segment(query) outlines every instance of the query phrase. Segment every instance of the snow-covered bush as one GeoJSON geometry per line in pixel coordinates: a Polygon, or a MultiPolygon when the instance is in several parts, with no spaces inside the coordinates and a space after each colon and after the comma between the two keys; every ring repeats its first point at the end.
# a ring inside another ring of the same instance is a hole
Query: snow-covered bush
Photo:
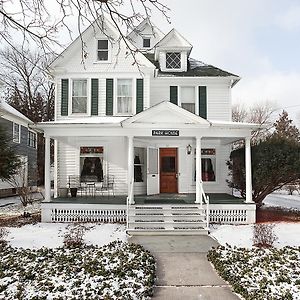
{"type": "Polygon", "coordinates": [[[275,224],[268,224],[262,223],[260,224],[255,224],[253,228],[253,245],[257,247],[268,248],[272,247],[274,242],[278,239],[274,232],[274,230],[275,224]]]}
{"type": "Polygon", "coordinates": [[[285,247],[280,249],[270,248],[269,249],[257,248],[248,249],[233,247],[226,245],[209,251],[208,258],[213,264],[220,275],[233,286],[234,291],[242,295],[245,300],[300,300],[300,248],[285,247]]]}
{"type": "Polygon", "coordinates": [[[84,244],[84,234],[87,228],[84,225],[80,224],[76,224],[74,225],[70,225],[67,227],[67,231],[64,236],[64,247],[69,248],[75,248],[82,247],[84,244]]]}
{"type": "Polygon", "coordinates": [[[0,299],[12,300],[19,299],[25,300],[32,299],[49,299],[74,300],[84,299],[88,300],[103,299],[147,299],[152,295],[155,276],[155,262],[153,256],[139,245],[115,241],[100,248],[92,246],[72,249],[60,248],[53,249],[45,248],[34,250],[13,248],[9,246],[2,246],[0,250],[0,299]]]}

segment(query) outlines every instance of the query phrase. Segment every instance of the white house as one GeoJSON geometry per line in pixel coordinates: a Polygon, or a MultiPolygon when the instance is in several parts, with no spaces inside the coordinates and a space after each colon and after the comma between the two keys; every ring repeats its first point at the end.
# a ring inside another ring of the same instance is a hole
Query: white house
{"type": "Polygon", "coordinates": [[[209,222],[236,223],[255,223],[255,205],[252,201],[250,139],[251,131],[257,127],[252,124],[231,122],[231,90],[240,79],[238,76],[197,60],[191,57],[192,45],[174,28],[165,35],[156,27],[151,27],[148,20],[144,20],[128,37],[128,42],[141,50],[136,55],[136,64],[123,41],[118,40],[119,34],[107,18],[103,18],[102,27],[90,26],[82,35],[88,54],[83,64],[81,56],[81,39],[75,40],[50,66],[56,86],[55,121],[40,123],[36,126],[44,131],[46,148],[45,185],[46,200],[42,205],[42,220],[46,222],[55,221],[127,221],[128,231],[132,233],[156,232],[161,234],[167,232],[183,233],[192,231],[201,233],[209,222]],[[228,170],[226,165],[233,141],[245,139],[246,149],[246,175],[247,197],[243,200],[231,196],[227,183],[228,170]],[[55,140],[55,165],[54,198],[50,197],[50,138],[55,140]],[[66,189],[73,186],[77,191],[77,197],[72,197],[66,189]]]}

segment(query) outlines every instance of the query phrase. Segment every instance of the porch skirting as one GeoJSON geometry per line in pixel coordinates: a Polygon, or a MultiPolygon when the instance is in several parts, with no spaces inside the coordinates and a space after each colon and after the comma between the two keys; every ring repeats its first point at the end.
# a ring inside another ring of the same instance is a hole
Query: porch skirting
{"type": "MultiPolygon", "coordinates": [[[[41,206],[42,214],[42,222],[99,222],[112,223],[116,222],[121,223],[126,223],[127,213],[126,205],[93,204],[73,203],[59,203],[43,202],[41,206]]],[[[226,224],[248,224],[255,223],[256,219],[256,205],[251,203],[252,204],[209,204],[209,223],[226,224]]],[[[206,214],[205,208],[204,210],[206,214]]]]}

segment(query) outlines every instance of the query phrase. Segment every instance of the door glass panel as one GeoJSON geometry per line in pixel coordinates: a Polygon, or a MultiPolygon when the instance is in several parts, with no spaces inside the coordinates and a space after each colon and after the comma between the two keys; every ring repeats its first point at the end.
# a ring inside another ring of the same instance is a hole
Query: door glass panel
{"type": "Polygon", "coordinates": [[[165,156],[167,157],[162,157],[162,166],[161,171],[164,172],[174,172],[176,171],[175,158],[174,156],[169,157],[165,156]]]}
{"type": "Polygon", "coordinates": [[[149,156],[148,160],[149,168],[149,174],[158,174],[158,149],[153,148],[149,148],[149,156]]]}

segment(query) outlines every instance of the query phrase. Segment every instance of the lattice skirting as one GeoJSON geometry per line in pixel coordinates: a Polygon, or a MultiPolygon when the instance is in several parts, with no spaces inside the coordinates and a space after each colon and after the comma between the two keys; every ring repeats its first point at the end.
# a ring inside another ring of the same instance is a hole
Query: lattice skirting
{"type": "Polygon", "coordinates": [[[111,223],[118,222],[122,223],[126,222],[126,210],[122,209],[51,209],[50,215],[51,217],[51,222],[100,222],[111,223]]]}

